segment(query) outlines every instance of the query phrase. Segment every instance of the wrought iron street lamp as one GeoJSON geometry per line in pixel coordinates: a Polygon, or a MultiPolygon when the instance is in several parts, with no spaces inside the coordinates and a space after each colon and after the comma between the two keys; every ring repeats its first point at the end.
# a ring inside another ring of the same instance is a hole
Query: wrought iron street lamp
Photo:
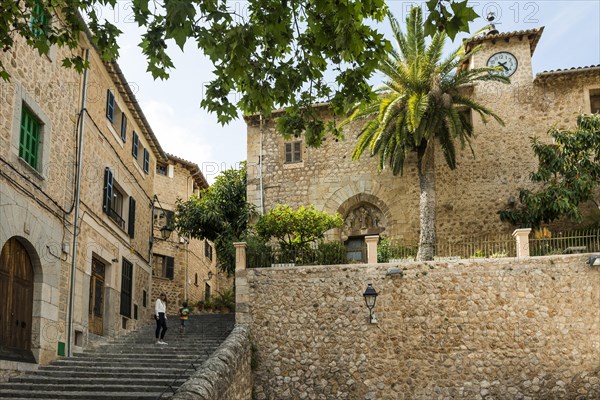
{"type": "Polygon", "coordinates": [[[167,224],[160,229],[162,239],[165,240],[169,239],[173,231],[172,227],[171,227],[167,224]]]}
{"type": "Polygon", "coordinates": [[[369,310],[369,323],[378,323],[373,313],[373,308],[375,307],[376,299],[378,295],[377,291],[373,287],[371,283],[369,283],[363,295],[366,305],[369,310]]]}

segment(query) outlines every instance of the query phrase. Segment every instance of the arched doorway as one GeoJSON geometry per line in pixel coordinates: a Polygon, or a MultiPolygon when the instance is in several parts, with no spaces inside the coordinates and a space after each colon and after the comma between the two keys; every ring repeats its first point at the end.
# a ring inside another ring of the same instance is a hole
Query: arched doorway
{"type": "Polygon", "coordinates": [[[344,219],[344,223],[341,230],[341,238],[346,248],[346,257],[350,260],[366,262],[366,248],[365,237],[371,235],[379,235],[384,231],[387,224],[386,217],[378,207],[368,202],[362,201],[355,204],[345,214],[344,219]]]}
{"type": "Polygon", "coordinates": [[[25,247],[17,238],[13,237],[4,244],[0,256],[0,351],[1,355],[11,354],[24,356],[31,355],[31,341],[34,273],[31,259],[25,247]]]}

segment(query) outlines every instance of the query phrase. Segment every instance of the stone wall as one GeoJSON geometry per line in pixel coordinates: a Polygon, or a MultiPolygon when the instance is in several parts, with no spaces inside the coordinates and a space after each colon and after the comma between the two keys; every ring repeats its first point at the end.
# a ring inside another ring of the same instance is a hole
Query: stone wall
{"type": "Polygon", "coordinates": [[[254,372],[254,391],[257,399],[541,399],[600,398],[600,269],[586,265],[587,255],[514,259],[481,259],[450,262],[274,268],[241,270],[236,283],[247,293],[248,315],[239,315],[237,321],[247,321],[256,350],[257,367],[254,372]],[[362,295],[369,282],[379,293],[375,309],[378,324],[368,324],[368,312],[362,295]],[[391,275],[387,272],[392,267],[399,267],[403,272],[391,275]]]}
{"type": "Polygon", "coordinates": [[[172,399],[179,400],[247,400],[252,399],[251,347],[248,335],[247,329],[241,326],[236,326],[229,336],[217,350],[201,366],[197,372],[181,386],[172,399]]]}

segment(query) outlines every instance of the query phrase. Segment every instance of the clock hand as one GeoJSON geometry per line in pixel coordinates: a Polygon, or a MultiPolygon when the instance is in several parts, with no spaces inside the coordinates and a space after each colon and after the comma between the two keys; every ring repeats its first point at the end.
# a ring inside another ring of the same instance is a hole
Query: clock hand
{"type": "Polygon", "coordinates": [[[498,62],[498,64],[504,68],[504,70],[508,71],[509,70],[506,65],[506,63],[498,62]]]}

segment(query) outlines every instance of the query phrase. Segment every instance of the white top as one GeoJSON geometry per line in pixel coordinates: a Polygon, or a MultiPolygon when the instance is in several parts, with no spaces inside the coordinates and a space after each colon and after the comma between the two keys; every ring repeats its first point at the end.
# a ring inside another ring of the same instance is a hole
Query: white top
{"type": "Polygon", "coordinates": [[[159,298],[156,300],[155,307],[155,311],[157,317],[161,312],[166,314],[166,306],[164,302],[159,298]]]}

